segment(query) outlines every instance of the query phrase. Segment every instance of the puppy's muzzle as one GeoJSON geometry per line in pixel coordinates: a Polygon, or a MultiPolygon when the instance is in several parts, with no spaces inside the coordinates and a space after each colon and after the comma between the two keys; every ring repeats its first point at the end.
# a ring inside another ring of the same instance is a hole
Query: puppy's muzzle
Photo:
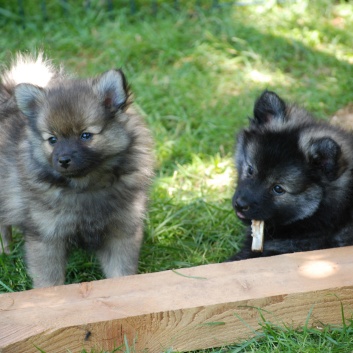
{"type": "Polygon", "coordinates": [[[241,197],[234,197],[233,200],[233,206],[236,211],[245,212],[246,212],[250,209],[250,205],[249,204],[246,200],[241,197]]]}
{"type": "Polygon", "coordinates": [[[70,165],[71,161],[71,157],[68,155],[61,155],[63,156],[59,156],[58,160],[59,164],[62,168],[67,169],[70,165]]]}

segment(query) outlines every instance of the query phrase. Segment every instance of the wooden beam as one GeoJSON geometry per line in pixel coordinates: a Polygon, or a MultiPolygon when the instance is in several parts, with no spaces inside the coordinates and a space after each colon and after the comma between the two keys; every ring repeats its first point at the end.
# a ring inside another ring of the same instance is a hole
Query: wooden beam
{"type": "Polygon", "coordinates": [[[300,326],[304,325],[311,310],[310,324],[326,323],[342,325],[341,304],[349,316],[353,308],[353,246],[319,251],[283,255],[274,257],[202,266],[171,271],[138,275],[121,278],[6,294],[0,295],[0,352],[7,353],[38,353],[37,347],[47,352],[80,352],[84,347],[110,350],[124,343],[124,337],[138,351],[160,352],[171,348],[184,351],[225,345],[252,336],[259,327],[261,309],[266,319],[275,323],[284,323],[300,326]]]}

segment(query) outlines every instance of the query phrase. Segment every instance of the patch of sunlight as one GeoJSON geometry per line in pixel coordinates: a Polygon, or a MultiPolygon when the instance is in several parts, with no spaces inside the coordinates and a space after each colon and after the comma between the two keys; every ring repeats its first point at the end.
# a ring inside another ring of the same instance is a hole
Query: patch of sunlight
{"type": "MultiPolygon", "coordinates": [[[[345,2],[339,2],[332,5],[330,1],[322,2],[321,8],[319,2],[315,5],[309,0],[297,0],[293,2],[287,2],[286,6],[277,6],[275,1],[270,0],[263,5],[251,7],[246,13],[249,23],[254,22],[261,28],[261,32],[303,44],[308,49],[328,54],[343,62],[353,64],[353,53],[350,46],[344,43],[346,34],[351,31],[351,25],[353,18],[353,7],[349,4],[345,2]],[[332,30],[331,27],[338,29],[336,37],[332,37],[331,42],[327,42],[326,32],[332,30]],[[320,16],[320,10],[322,14],[322,19],[320,19],[320,26],[316,26],[317,16],[320,16]],[[291,27],[284,25],[286,23],[292,23],[291,27]]],[[[234,21],[238,20],[239,12],[234,10],[234,21]]]]}
{"type": "Polygon", "coordinates": [[[261,68],[261,71],[257,69],[253,68],[248,70],[245,72],[246,76],[246,82],[252,82],[256,88],[258,84],[279,85],[283,87],[288,87],[294,84],[295,80],[293,77],[285,73],[280,70],[268,70],[265,68],[261,68]]]}
{"type": "MultiPolygon", "coordinates": [[[[228,48],[224,42],[224,47],[218,48],[208,43],[201,43],[193,55],[181,60],[188,63],[192,62],[196,65],[201,66],[209,72],[218,77],[222,74],[222,79],[217,80],[217,87],[216,91],[218,95],[238,96],[243,93],[244,87],[238,84],[241,82],[247,82],[247,88],[251,88],[252,83],[255,89],[259,83],[266,84],[288,86],[292,84],[293,80],[290,76],[279,69],[275,70],[267,65],[266,60],[259,54],[254,51],[248,46],[247,50],[238,51],[230,46],[228,48]]],[[[180,61],[177,65],[181,65],[180,61]]]]}
{"type": "Polygon", "coordinates": [[[231,158],[223,158],[217,156],[204,160],[194,154],[191,164],[178,165],[172,176],[159,179],[158,186],[166,190],[168,195],[181,201],[189,201],[201,198],[207,201],[214,201],[226,199],[230,199],[234,191],[235,170],[231,158]]]}
{"type": "Polygon", "coordinates": [[[304,276],[310,278],[325,278],[334,275],[339,270],[339,266],[331,261],[324,260],[314,260],[310,261],[306,261],[299,269],[299,273],[304,276]]]}
{"type": "Polygon", "coordinates": [[[272,76],[268,74],[257,71],[259,70],[253,69],[255,70],[251,70],[248,75],[249,79],[253,81],[253,82],[264,83],[270,83],[272,80],[272,76]]]}
{"type": "Polygon", "coordinates": [[[353,15],[353,8],[345,4],[337,5],[333,7],[328,6],[326,11],[330,12],[331,17],[327,15],[326,29],[321,27],[317,28],[313,23],[315,23],[315,11],[310,12],[309,7],[309,2],[306,0],[299,1],[284,8],[273,7],[273,21],[265,23],[264,32],[271,33],[276,36],[300,43],[312,50],[318,51],[334,57],[340,61],[351,63],[353,62],[353,54],[350,46],[340,43],[344,35],[337,32],[337,36],[333,38],[331,42],[327,42],[326,30],[328,31],[330,26],[334,27],[342,31],[350,31],[353,15]],[[292,27],[286,28],[282,26],[284,20],[290,22],[297,23],[292,27]]]}
{"type": "Polygon", "coordinates": [[[337,42],[335,40],[330,43],[326,42],[324,33],[320,31],[311,29],[305,26],[303,27],[294,29],[286,33],[284,31],[281,37],[290,39],[291,40],[295,40],[301,43],[312,50],[327,54],[335,58],[340,61],[349,63],[353,63],[353,55],[351,49],[347,50],[347,48],[341,45],[337,42]]]}
{"type": "Polygon", "coordinates": [[[352,19],[353,21],[353,9],[351,5],[350,4],[346,4],[343,3],[339,4],[335,7],[335,14],[344,18],[351,21],[352,19]]]}

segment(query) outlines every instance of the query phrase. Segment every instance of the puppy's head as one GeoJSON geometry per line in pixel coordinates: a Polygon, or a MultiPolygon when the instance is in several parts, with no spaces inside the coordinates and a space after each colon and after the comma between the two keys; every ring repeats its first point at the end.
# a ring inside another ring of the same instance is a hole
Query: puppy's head
{"type": "Polygon", "coordinates": [[[241,131],[238,137],[236,157],[238,176],[238,183],[236,191],[233,197],[233,206],[239,218],[247,222],[251,220],[262,220],[281,225],[290,224],[314,215],[324,202],[329,203],[336,198],[335,191],[345,178],[344,174],[347,170],[347,164],[342,148],[339,134],[325,125],[316,124],[311,118],[309,114],[286,105],[275,93],[266,92],[255,102],[254,117],[250,122],[250,127],[241,131]]]}
{"type": "Polygon", "coordinates": [[[32,145],[40,148],[35,148],[35,157],[43,163],[49,163],[52,168],[63,176],[73,178],[83,177],[112,157],[126,149],[129,144],[130,138],[124,129],[126,117],[124,113],[127,107],[129,94],[125,78],[121,71],[110,70],[96,79],[90,80],[78,80],[70,79],[60,80],[45,88],[41,88],[30,84],[20,84],[15,89],[15,95],[19,109],[29,119],[30,135],[32,145]]]}

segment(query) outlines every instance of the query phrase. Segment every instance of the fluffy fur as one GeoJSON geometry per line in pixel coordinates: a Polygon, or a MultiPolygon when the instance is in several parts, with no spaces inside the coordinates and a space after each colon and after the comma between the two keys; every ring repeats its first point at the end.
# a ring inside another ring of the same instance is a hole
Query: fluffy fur
{"type": "Polygon", "coordinates": [[[350,133],[325,123],[317,121],[305,110],[285,102],[273,92],[265,91],[257,100],[254,107],[254,116],[250,121],[250,126],[239,133],[236,151],[236,163],[238,174],[238,184],[233,199],[233,206],[239,218],[247,224],[252,220],[263,220],[265,225],[264,253],[251,252],[251,231],[249,226],[244,246],[241,251],[233,256],[230,260],[237,260],[255,257],[344,246],[353,244],[353,137],[350,133]]]}
{"type": "Polygon", "coordinates": [[[2,73],[0,91],[0,179],[1,185],[0,208],[0,219],[3,248],[8,253],[11,239],[11,225],[18,226],[24,234],[27,265],[35,287],[51,286],[64,283],[67,253],[72,246],[79,246],[96,251],[106,277],[116,277],[136,273],[140,246],[143,236],[143,221],[146,209],[147,194],[153,172],[152,138],[141,117],[131,105],[128,87],[123,73],[119,70],[110,70],[95,78],[81,79],[68,77],[40,55],[36,58],[28,56],[18,56],[10,69],[2,73]]]}

